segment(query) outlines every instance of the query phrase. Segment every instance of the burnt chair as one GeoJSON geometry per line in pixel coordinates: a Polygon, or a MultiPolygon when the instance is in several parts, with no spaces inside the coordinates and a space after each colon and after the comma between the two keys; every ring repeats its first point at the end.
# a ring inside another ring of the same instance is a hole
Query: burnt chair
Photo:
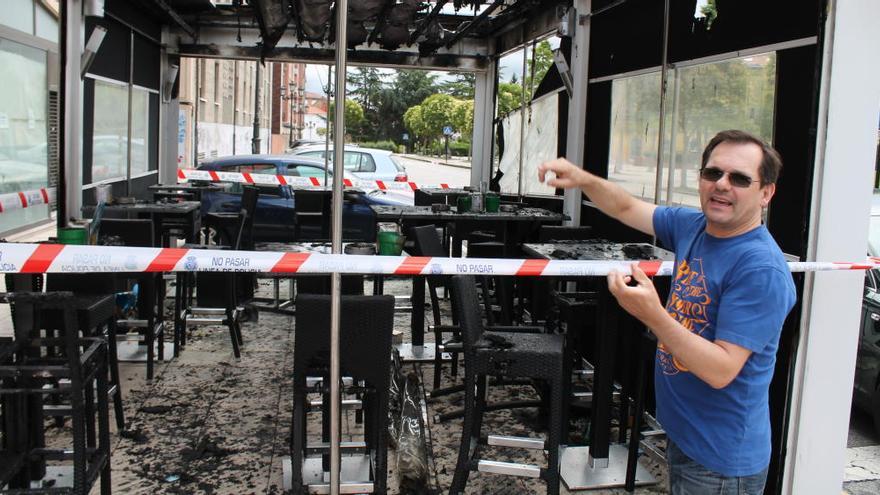
{"type": "MultiPolygon", "coordinates": [[[[137,329],[146,347],[147,359],[147,379],[152,379],[154,375],[155,360],[164,361],[165,326],[163,315],[165,286],[162,273],[122,272],[115,274],[118,290],[129,290],[134,284],[138,284],[137,309],[137,318],[123,318],[117,321],[117,326],[122,329],[137,329]]],[[[99,226],[99,241],[134,247],[155,247],[153,220],[147,219],[103,219],[99,226]]],[[[72,287],[58,286],[52,290],[77,290],[92,291],[99,286],[89,289],[87,277],[82,283],[86,286],[72,287]]],[[[50,280],[57,277],[50,274],[50,280]]],[[[65,275],[69,280],[72,276],[65,275]]],[[[175,354],[177,344],[175,339],[175,354]]]]}
{"type": "Polygon", "coordinates": [[[465,410],[459,452],[455,472],[449,494],[463,494],[470,471],[545,479],[548,494],[559,494],[559,464],[561,439],[565,438],[566,422],[567,367],[564,340],[561,335],[550,334],[485,331],[480,311],[474,276],[452,276],[452,293],[459,315],[465,359],[465,410]],[[547,434],[545,439],[525,438],[489,434],[485,436],[481,431],[484,411],[486,407],[486,385],[489,377],[510,378],[525,378],[539,381],[544,392],[543,400],[549,404],[547,434]],[[546,467],[480,459],[486,445],[546,450],[548,459],[546,467]]]}
{"type": "MultiPolygon", "coordinates": [[[[345,400],[343,407],[362,407],[364,415],[364,442],[348,446],[366,451],[366,457],[371,461],[372,471],[369,490],[363,487],[364,478],[357,480],[358,491],[347,491],[355,488],[349,480],[342,480],[342,493],[360,493],[367,492],[383,494],[387,492],[387,448],[391,344],[394,310],[394,297],[389,295],[367,296],[343,296],[341,300],[340,345],[340,368],[343,375],[352,379],[343,379],[344,393],[358,394],[363,400],[345,400]]],[[[329,488],[323,478],[305,479],[303,473],[305,467],[311,472],[324,472],[328,469],[329,389],[329,353],[330,295],[306,294],[299,293],[296,299],[293,387],[293,409],[291,447],[292,469],[292,485],[294,492],[327,493],[329,488]],[[324,444],[319,446],[308,446],[306,439],[307,413],[312,409],[321,412],[324,444]],[[324,398],[319,401],[307,401],[308,392],[322,392],[324,398]],[[318,456],[308,456],[309,452],[317,452],[318,456]]],[[[344,467],[356,455],[344,451],[342,462],[344,467]]]]}
{"type": "MultiPolygon", "coordinates": [[[[244,310],[239,305],[240,295],[237,287],[240,281],[237,272],[198,272],[195,276],[195,306],[190,304],[191,299],[188,293],[188,273],[178,272],[175,300],[175,335],[179,337],[180,345],[184,346],[187,338],[186,334],[189,327],[201,325],[224,325],[228,327],[235,359],[241,358],[240,347],[243,343],[241,328],[241,316],[244,310]]],[[[232,240],[234,249],[240,249],[244,232],[252,213],[243,208],[238,214],[238,229],[232,240]]],[[[225,249],[227,246],[214,246],[196,245],[189,248],[200,248],[225,249]]]]}
{"type": "Polygon", "coordinates": [[[111,490],[109,414],[108,407],[108,353],[107,340],[100,336],[80,335],[74,296],[71,292],[16,292],[0,295],[0,302],[9,303],[14,317],[15,340],[0,344],[0,409],[3,413],[0,422],[3,441],[0,445],[0,489],[5,493],[59,493],[88,494],[100,475],[100,493],[109,494],[111,490]],[[71,419],[71,437],[61,438],[51,446],[45,445],[45,416],[71,419]],[[72,468],[73,474],[68,486],[53,486],[39,483],[45,477],[47,461],[72,468]],[[55,399],[51,405],[43,402],[49,397],[55,399]],[[35,480],[40,487],[33,488],[35,480]]]}
{"type": "Polygon", "coordinates": [[[296,218],[294,239],[298,241],[328,240],[330,236],[330,227],[331,195],[325,190],[294,189],[294,205],[296,218]]]}
{"type": "MultiPolygon", "coordinates": [[[[432,398],[438,396],[445,392],[460,391],[460,387],[440,391],[443,360],[443,352],[451,354],[451,372],[453,376],[457,376],[458,366],[458,355],[461,348],[460,330],[457,326],[457,317],[453,308],[452,326],[444,326],[442,322],[438,295],[437,290],[441,288],[448,289],[450,277],[441,275],[431,275],[426,277],[433,319],[433,324],[428,327],[434,334],[434,344],[435,348],[433,386],[431,393],[432,398]],[[448,340],[444,340],[444,334],[452,334],[448,340]]],[[[415,246],[419,256],[436,257],[448,257],[448,251],[444,249],[442,242],[435,226],[431,224],[415,227],[411,230],[415,239],[415,246]]]]}

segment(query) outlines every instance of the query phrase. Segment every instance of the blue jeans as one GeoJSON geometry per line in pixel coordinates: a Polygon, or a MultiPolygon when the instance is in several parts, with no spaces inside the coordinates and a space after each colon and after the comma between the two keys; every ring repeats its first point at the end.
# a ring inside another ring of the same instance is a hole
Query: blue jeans
{"type": "Polygon", "coordinates": [[[705,494],[722,495],[762,495],[768,472],[768,467],[756,474],[742,477],[734,477],[726,476],[708,469],[686,456],[671,440],[667,439],[667,448],[666,452],[670,487],[670,495],[701,495],[705,494]]]}

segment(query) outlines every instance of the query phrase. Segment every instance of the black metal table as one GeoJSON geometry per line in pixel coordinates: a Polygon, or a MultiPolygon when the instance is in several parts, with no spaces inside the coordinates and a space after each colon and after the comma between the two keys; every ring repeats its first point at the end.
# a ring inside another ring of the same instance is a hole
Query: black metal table
{"type": "MultiPolygon", "coordinates": [[[[197,243],[201,224],[201,218],[200,213],[201,205],[200,201],[192,201],[172,202],[142,202],[105,205],[105,213],[152,219],[154,226],[154,240],[157,244],[161,243],[163,226],[176,225],[182,226],[188,243],[197,243]]],[[[83,214],[94,214],[95,206],[83,206],[83,214]]]]}
{"type": "Polygon", "coordinates": [[[193,201],[201,201],[201,196],[203,192],[211,192],[222,191],[223,187],[217,184],[203,182],[203,183],[160,184],[148,185],[148,190],[152,191],[156,200],[173,197],[178,193],[184,193],[192,195],[193,201]]]}
{"type": "MultiPolygon", "coordinates": [[[[653,478],[643,467],[633,465],[636,461],[623,444],[626,431],[624,414],[621,415],[621,443],[612,445],[610,437],[616,361],[618,361],[618,347],[624,352],[637,348],[645,330],[635,319],[623,312],[609,291],[603,280],[598,285],[597,317],[594,347],[595,355],[589,438],[589,446],[568,447],[563,454],[561,464],[562,478],[571,490],[603,487],[623,486],[625,482],[642,484],[652,482],[653,478]]],[[[674,253],[645,243],[615,243],[604,241],[565,241],[552,243],[524,243],[523,250],[527,255],[550,260],[587,260],[598,261],[655,260],[674,261],[674,253]]],[[[622,391],[622,400],[639,402],[635,399],[643,388],[643,383],[634,384],[628,380],[631,384],[622,391]]],[[[630,371],[642,371],[651,364],[627,358],[625,364],[634,365],[630,371]]],[[[634,438],[638,439],[638,420],[633,429],[634,438]]],[[[644,374],[639,375],[644,381],[644,374]]]]}

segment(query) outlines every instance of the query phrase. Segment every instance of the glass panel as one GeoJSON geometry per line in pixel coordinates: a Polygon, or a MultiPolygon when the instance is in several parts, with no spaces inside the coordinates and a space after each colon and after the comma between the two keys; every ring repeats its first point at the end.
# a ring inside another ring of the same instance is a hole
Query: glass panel
{"type": "Polygon", "coordinates": [[[653,202],[655,192],[660,95],[660,72],[614,80],[612,84],[611,131],[608,172],[608,180],[617,183],[634,196],[653,202]]]}
{"type": "Polygon", "coordinates": [[[667,127],[667,138],[673,145],[664,148],[664,171],[672,170],[672,177],[664,175],[661,186],[664,201],[668,196],[670,204],[683,204],[699,207],[698,176],[703,148],[717,132],[728,129],[746,130],[771,143],[774,110],[776,67],[775,52],[678,69],[675,80],[670,81],[670,108],[674,110],[673,121],[669,121],[667,127]],[[667,192],[670,185],[672,189],[671,194],[667,192]]]}
{"type": "MultiPolygon", "coordinates": [[[[304,165],[300,165],[296,167],[296,171],[300,176],[307,177],[315,177],[324,178],[324,169],[316,167],[308,166],[304,165]]],[[[332,173],[327,175],[332,176],[332,173]]]]}
{"type": "Polygon", "coordinates": [[[350,152],[346,151],[344,154],[344,169],[351,171],[358,171],[360,165],[361,153],[350,152]]]}
{"type": "Polygon", "coordinates": [[[36,35],[47,40],[58,43],[59,33],[59,27],[58,20],[53,16],[44,8],[38,5],[36,6],[36,35]]]}
{"type": "Polygon", "coordinates": [[[361,161],[359,171],[362,172],[376,172],[376,165],[372,157],[368,154],[364,153],[361,157],[361,161]]]}
{"type": "Polygon", "coordinates": [[[132,93],[131,169],[131,175],[134,176],[147,172],[149,168],[149,131],[150,127],[149,120],[149,105],[150,93],[142,89],[133,88],[132,93]]]}
{"type": "MultiPolygon", "coordinates": [[[[4,70],[0,72],[0,125],[0,193],[19,192],[46,187],[48,182],[47,149],[47,123],[48,105],[46,55],[44,51],[0,38],[0,65],[4,70]]],[[[0,231],[5,231],[48,218],[48,208],[45,204],[24,209],[5,212],[0,216],[0,231]]]]}
{"type": "Polygon", "coordinates": [[[92,182],[112,179],[124,179],[126,175],[126,168],[128,160],[128,87],[95,80],[94,124],[92,170],[92,182]]]}
{"type": "Polygon", "coordinates": [[[2,24],[29,34],[33,34],[34,12],[34,5],[33,0],[4,0],[2,9],[0,9],[0,24],[2,24]]]}

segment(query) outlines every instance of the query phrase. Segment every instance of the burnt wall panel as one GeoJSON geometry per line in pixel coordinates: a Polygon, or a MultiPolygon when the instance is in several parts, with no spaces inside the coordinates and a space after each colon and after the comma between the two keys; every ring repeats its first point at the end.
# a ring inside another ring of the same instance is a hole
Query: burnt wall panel
{"type": "Polygon", "coordinates": [[[159,90],[160,82],[160,58],[161,54],[159,45],[136,33],[133,36],[133,59],[134,63],[132,68],[133,76],[133,84],[156,90],[159,90]]]}
{"type": "Polygon", "coordinates": [[[100,24],[107,29],[107,33],[100,47],[88,72],[100,76],[123,82],[129,82],[130,76],[128,69],[130,61],[130,30],[124,25],[109,17],[102,18],[86,17],[86,40],[96,24],[100,24]]]}
{"type": "Polygon", "coordinates": [[[152,38],[157,41],[161,40],[161,22],[156,18],[152,12],[143,9],[130,0],[105,0],[105,17],[114,17],[134,28],[140,31],[145,35],[152,38]]]}
{"type": "Polygon", "coordinates": [[[818,77],[816,45],[777,52],[777,81],[774,126],[774,146],[781,154],[784,165],[769,212],[768,228],[784,252],[800,256],[806,255],[806,242],[807,224],[810,214],[810,203],[814,165],[816,100],[818,77]]]}
{"type": "MultiPolygon", "coordinates": [[[[631,0],[594,16],[590,24],[589,78],[593,78],[616,74],[661,64],[662,50],[663,2],[654,0],[631,0]]],[[[594,1],[592,7],[597,12],[611,1],[594,1]]]]}

